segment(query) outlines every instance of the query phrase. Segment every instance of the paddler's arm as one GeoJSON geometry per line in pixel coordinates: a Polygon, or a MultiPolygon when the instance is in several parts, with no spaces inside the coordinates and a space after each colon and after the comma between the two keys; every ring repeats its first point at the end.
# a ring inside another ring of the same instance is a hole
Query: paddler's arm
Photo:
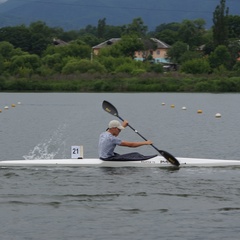
{"type": "Polygon", "coordinates": [[[131,147],[133,148],[138,147],[145,145],[149,145],[153,144],[152,141],[148,140],[148,141],[137,142],[133,142],[123,141],[121,142],[120,146],[131,147]]]}
{"type": "MultiPolygon", "coordinates": [[[[133,142],[123,141],[121,142],[120,146],[131,147],[133,148],[138,147],[145,145],[149,145],[153,144],[152,141],[148,140],[148,141],[137,142],[133,142]]],[[[124,128],[128,126],[128,121],[126,120],[124,120],[122,124],[122,125],[124,128]]]]}

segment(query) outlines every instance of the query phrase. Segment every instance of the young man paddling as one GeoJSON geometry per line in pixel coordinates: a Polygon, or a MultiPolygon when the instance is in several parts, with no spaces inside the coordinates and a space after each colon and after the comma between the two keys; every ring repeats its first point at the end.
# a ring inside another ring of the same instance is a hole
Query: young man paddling
{"type": "MultiPolygon", "coordinates": [[[[99,158],[105,160],[122,160],[127,159],[129,155],[127,154],[121,155],[114,153],[114,150],[117,145],[119,146],[132,147],[132,148],[139,147],[145,145],[151,145],[153,141],[147,140],[149,141],[135,142],[130,142],[121,140],[118,136],[122,129],[123,130],[128,124],[129,123],[125,120],[121,125],[119,121],[115,120],[113,120],[109,122],[109,123],[107,131],[101,134],[100,133],[98,150],[99,154],[99,158]]],[[[139,158],[140,155],[142,154],[134,153],[135,157],[137,154],[139,158]]]]}

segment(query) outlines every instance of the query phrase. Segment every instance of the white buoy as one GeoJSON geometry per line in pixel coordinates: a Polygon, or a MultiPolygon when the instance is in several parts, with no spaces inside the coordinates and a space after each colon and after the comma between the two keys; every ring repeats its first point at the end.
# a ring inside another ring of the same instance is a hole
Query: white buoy
{"type": "Polygon", "coordinates": [[[187,108],[186,107],[182,107],[182,110],[186,110],[187,108]]]}
{"type": "Polygon", "coordinates": [[[5,106],[4,109],[7,110],[10,108],[7,106],[5,106]]]}
{"type": "Polygon", "coordinates": [[[162,106],[165,106],[165,103],[163,101],[162,106]]]}
{"type": "Polygon", "coordinates": [[[220,113],[216,113],[215,116],[217,118],[221,118],[221,114],[220,113]]]}
{"type": "Polygon", "coordinates": [[[19,105],[22,103],[20,102],[16,103],[19,105]]]}

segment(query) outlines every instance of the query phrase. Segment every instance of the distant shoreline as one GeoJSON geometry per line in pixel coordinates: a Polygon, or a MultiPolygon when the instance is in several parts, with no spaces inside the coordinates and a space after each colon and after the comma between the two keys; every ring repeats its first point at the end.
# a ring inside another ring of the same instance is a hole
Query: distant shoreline
{"type": "Polygon", "coordinates": [[[0,92],[216,92],[240,92],[240,77],[236,76],[203,75],[197,75],[199,76],[182,74],[176,72],[170,72],[172,73],[158,74],[144,74],[137,76],[132,76],[124,74],[109,75],[93,74],[72,75],[68,76],[64,75],[59,75],[48,77],[33,76],[28,78],[0,77],[0,92]]]}

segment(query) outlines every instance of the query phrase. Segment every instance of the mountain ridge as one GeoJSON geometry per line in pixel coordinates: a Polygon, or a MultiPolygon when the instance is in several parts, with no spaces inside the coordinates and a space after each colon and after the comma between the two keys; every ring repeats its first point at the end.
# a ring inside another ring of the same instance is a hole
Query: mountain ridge
{"type": "MultiPolygon", "coordinates": [[[[202,18],[206,21],[206,27],[212,27],[212,19],[216,6],[220,4],[220,0],[203,0],[199,1],[193,0],[147,0],[122,0],[121,2],[114,0],[88,0],[86,4],[86,0],[17,0],[0,0],[0,27],[18,25],[23,24],[27,25],[32,22],[40,20],[46,22],[47,25],[53,27],[61,27],[66,30],[77,30],[85,27],[88,25],[96,26],[99,19],[106,18],[106,24],[118,26],[131,23],[134,18],[141,17],[146,25],[148,26],[148,30],[153,30],[160,24],[172,22],[181,22],[185,19],[192,20],[202,18]]],[[[226,5],[229,9],[229,14],[234,15],[239,15],[240,10],[240,1],[237,3],[232,0],[227,0],[226,5]]]]}

